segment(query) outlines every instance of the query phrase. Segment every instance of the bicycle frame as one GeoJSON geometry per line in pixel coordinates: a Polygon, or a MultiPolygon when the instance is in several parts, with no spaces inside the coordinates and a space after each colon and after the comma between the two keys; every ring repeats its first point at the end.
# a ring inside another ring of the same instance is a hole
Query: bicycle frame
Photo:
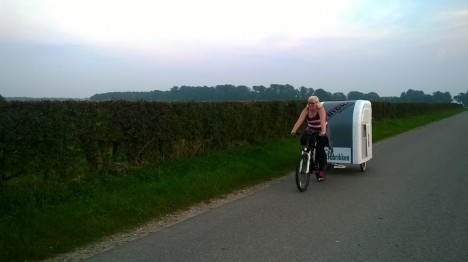
{"type": "MultiPolygon", "coordinates": [[[[310,176],[313,171],[317,171],[317,166],[315,162],[316,136],[319,134],[316,132],[311,132],[307,136],[306,144],[302,146],[301,155],[299,160],[296,166],[296,185],[299,191],[302,192],[306,191],[310,180],[310,176]],[[311,163],[313,163],[313,167],[311,167],[311,163]],[[314,141],[310,141],[311,138],[314,141]],[[306,161],[306,163],[303,162],[306,161]]],[[[296,135],[302,135],[302,133],[296,133],[296,135]]],[[[301,145],[302,143],[305,141],[301,141],[301,145]]]]}
{"type": "Polygon", "coordinates": [[[305,153],[307,156],[307,167],[306,171],[310,173],[310,163],[312,159],[315,163],[314,155],[315,157],[314,151],[315,153],[315,148],[312,147],[312,148],[306,146],[302,148],[302,152],[303,156],[305,153]]]}

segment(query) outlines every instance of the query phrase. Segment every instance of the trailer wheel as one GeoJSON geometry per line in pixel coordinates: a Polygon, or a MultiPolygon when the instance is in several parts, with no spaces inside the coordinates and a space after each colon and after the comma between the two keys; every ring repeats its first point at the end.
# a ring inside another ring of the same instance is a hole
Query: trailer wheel
{"type": "Polygon", "coordinates": [[[362,172],[364,172],[366,168],[367,165],[366,162],[364,162],[360,164],[361,173],[362,172]]]}

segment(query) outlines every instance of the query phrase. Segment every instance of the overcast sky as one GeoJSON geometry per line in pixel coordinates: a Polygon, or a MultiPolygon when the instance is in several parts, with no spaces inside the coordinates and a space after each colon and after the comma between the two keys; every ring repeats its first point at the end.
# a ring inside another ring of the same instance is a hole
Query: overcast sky
{"type": "Polygon", "coordinates": [[[409,89],[421,90],[428,94],[438,91],[449,92],[454,96],[468,91],[468,0],[329,0],[323,1],[301,0],[90,0],[0,0],[0,94],[5,97],[53,97],[86,98],[98,93],[118,91],[137,91],[168,90],[174,86],[211,86],[227,84],[248,86],[278,84],[289,84],[297,88],[302,86],[334,92],[376,92],[381,96],[398,96],[409,89]]]}

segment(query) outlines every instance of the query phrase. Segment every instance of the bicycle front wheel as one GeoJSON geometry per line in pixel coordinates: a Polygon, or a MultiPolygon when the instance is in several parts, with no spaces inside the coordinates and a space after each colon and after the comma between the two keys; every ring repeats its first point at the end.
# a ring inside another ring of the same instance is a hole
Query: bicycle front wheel
{"type": "Polygon", "coordinates": [[[306,191],[309,184],[310,178],[310,172],[307,172],[307,166],[309,159],[308,155],[306,154],[302,154],[297,164],[296,169],[296,175],[295,173],[296,179],[296,185],[299,191],[302,192],[306,191]]]}

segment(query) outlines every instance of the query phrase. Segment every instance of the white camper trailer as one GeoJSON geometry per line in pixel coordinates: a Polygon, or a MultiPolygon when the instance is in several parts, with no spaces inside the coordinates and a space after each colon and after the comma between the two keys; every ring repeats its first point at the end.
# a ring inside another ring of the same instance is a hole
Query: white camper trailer
{"type": "Polygon", "coordinates": [[[337,167],[343,167],[349,164],[359,164],[362,172],[366,169],[367,163],[372,157],[372,110],[370,101],[364,100],[358,100],[354,101],[332,101],[322,102],[327,114],[328,122],[333,151],[327,149],[327,162],[337,167]]]}

